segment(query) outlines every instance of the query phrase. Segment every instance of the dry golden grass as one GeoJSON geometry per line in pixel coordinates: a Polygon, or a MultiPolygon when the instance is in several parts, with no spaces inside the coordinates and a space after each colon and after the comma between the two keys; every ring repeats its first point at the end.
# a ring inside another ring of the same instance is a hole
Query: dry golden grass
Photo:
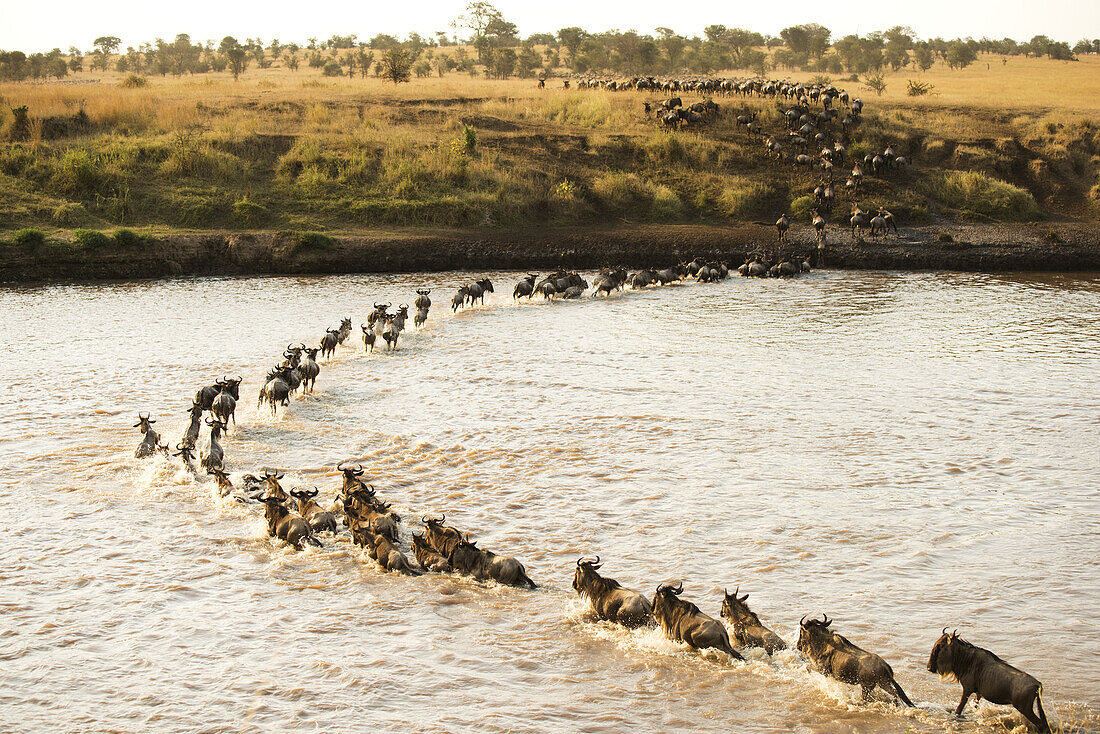
{"type": "MultiPolygon", "coordinates": [[[[657,220],[712,218],[749,219],[770,214],[804,195],[817,176],[776,165],[726,117],[700,131],[667,131],[642,113],[642,103],[661,94],[565,89],[555,78],[541,91],[533,79],[492,80],[460,74],[418,79],[396,86],[376,78],[322,77],[318,69],[249,69],[237,82],[227,73],[149,78],[145,87],[124,87],[125,73],[83,73],[60,83],[0,85],[0,141],[12,121],[6,107],[27,104],[34,119],[69,117],[83,108],[93,126],[75,136],[0,145],[0,211],[10,227],[50,220],[59,225],[83,217],[92,224],[169,224],[180,227],[261,226],[313,229],[402,224],[464,224],[572,221],[601,214],[657,220]],[[481,140],[474,156],[455,148],[467,123],[481,140]]],[[[1100,59],[1074,63],[1012,57],[1006,67],[981,62],[959,73],[938,68],[920,76],[936,85],[936,95],[917,99],[904,97],[905,80],[919,75],[904,71],[889,76],[887,94],[880,98],[850,82],[834,81],[868,101],[867,119],[850,149],[860,154],[892,140],[919,154],[929,170],[968,168],[962,156],[981,162],[987,174],[1030,187],[1044,205],[1072,211],[1088,206],[1077,201],[1099,180],[1083,140],[1093,140],[1100,104],[1100,59]],[[1034,176],[997,169],[1012,159],[1015,139],[1043,154],[1031,160],[1034,176]],[[1061,184],[1034,188],[1052,170],[1061,184]]],[[[884,182],[875,196],[913,217],[927,216],[926,202],[912,186],[884,182]]],[[[725,110],[754,105],[778,129],[775,101],[718,99],[725,110]]]]}

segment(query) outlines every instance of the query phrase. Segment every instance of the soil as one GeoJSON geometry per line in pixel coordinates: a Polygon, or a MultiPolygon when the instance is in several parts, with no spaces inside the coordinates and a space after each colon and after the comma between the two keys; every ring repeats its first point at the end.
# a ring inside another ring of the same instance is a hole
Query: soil
{"type": "MultiPolygon", "coordinates": [[[[236,275],[369,273],[516,269],[545,270],[558,267],[589,269],[621,264],[629,267],[662,266],[700,256],[736,265],[755,253],[773,261],[783,256],[807,257],[816,247],[813,229],[793,226],[785,245],[778,244],[775,227],[762,224],[740,224],[736,226],[625,224],[616,226],[474,230],[393,230],[334,235],[332,246],[309,250],[297,247],[295,235],[266,232],[234,232],[175,234],[152,240],[140,249],[105,248],[89,252],[66,246],[46,246],[33,253],[10,246],[0,249],[0,282],[153,278],[186,275],[236,275]]],[[[832,230],[822,265],[829,268],[917,271],[1025,272],[1032,271],[1100,272],[1100,222],[1047,223],[1031,225],[940,225],[904,228],[899,235],[856,242],[845,232],[832,230]]]]}

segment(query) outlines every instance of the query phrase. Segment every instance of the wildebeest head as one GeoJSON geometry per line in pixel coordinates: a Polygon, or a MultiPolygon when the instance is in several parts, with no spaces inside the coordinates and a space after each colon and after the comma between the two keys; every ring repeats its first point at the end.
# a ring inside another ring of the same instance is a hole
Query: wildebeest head
{"type": "Polygon", "coordinates": [[[677,601],[679,596],[683,591],[683,585],[681,581],[676,588],[668,584],[662,584],[657,587],[652,606],[656,610],[659,604],[664,605],[677,601]]]}
{"type": "Polygon", "coordinates": [[[933,646],[927,666],[929,672],[945,678],[955,677],[957,673],[954,666],[956,649],[971,645],[958,636],[957,630],[948,634],[946,626],[933,646]]]}
{"type": "Polygon", "coordinates": [[[483,290],[489,293],[493,293],[494,291],[493,286],[489,278],[485,278],[476,282],[482,286],[483,290]]]}
{"type": "Polygon", "coordinates": [[[833,636],[829,628],[832,622],[824,613],[821,620],[812,619],[808,620],[804,617],[800,621],[800,631],[796,648],[801,652],[806,653],[809,649],[820,647],[833,636]]]}
{"type": "Polygon", "coordinates": [[[203,408],[201,404],[194,400],[192,406],[186,411],[193,419],[200,418],[203,412],[203,408]]]}
{"type": "Polygon", "coordinates": [[[151,430],[151,424],[155,423],[156,419],[151,419],[150,414],[143,415],[139,413],[138,416],[139,422],[132,427],[139,427],[143,434],[151,430]]]}
{"type": "Polygon", "coordinates": [[[582,557],[578,559],[573,581],[573,589],[579,593],[584,593],[594,579],[600,578],[596,572],[602,565],[598,554],[593,561],[582,557]]]}
{"type": "Polygon", "coordinates": [[[266,470],[263,477],[268,498],[276,500],[279,502],[284,502],[290,497],[281,486],[279,481],[284,475],[276,470],[266,470]]]}
{"type": "Polygon", "coordinates": [[[215,439],[221,436],[221,434],[227,432],[227,424],[221,420],[208,418],[206,420],[206,424],[211,427],[211,438],[215,439]]]}
{"type": "Polygon", "coordinates": [[[749,595],[738,596],[739,590],[739,585],[732,596],[724,591],[724,598],[721,613],[722,616],[732,621],[755,626],[762,626],[758,617],[745,603],[749,595]]]}
{"type": "Polygon", "coordinates": [[[185,462],[190,462],[194,460],[195,456],[194,451],[194,447],[183,443],[178,443],[176,448],[178,452],[172,455],[180,458],[185,462]]]}

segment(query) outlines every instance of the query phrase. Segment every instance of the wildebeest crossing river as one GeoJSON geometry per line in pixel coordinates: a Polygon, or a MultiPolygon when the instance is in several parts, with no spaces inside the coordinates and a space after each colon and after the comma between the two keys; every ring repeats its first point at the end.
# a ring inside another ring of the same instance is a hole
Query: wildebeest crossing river
{"type": "Polygon", "coordinates": [[[1010,708],[971,704],[962,723],[950,720],[960,691],[924,670],[932,644],[946,624],[1042,680],[1048,716],[1093,732],[1100,724],[1100,644],[1096,633],[1100,383],[1100,279],[1095,277],[817,272],[795,281],[730,279],[563,303],[511,303],[511,287],[523,274],[488,273],[497,287],[485,305],[451,315],[448,295],[478,274],[215,279],[11,288],[0,291],[8,369],[0,388],[0,471],[6,534],[0,549],[0,730],[310,730],[519,731],[988,731],[1023,721],[1010,708]],[[344,534],[300,553],[269,537],[258,511],[227,500],[165,459],[135,460],[135,414],[152,412],[158,430],[175,443],[195,389],[227,373],[243,375],[238,422],[222,442],[231,472],[281,468],[286,487],[318,488],[329,501],[340,485],[337,461],[356,460],[414,530],[420,513],[441,513],[491,548],[520,558],[540,588],[529,592],[436,573],[417,578],[383,573],[344,534]],[[802,615],[826,612],[846,636],[885,658],[917,709],[860,701],[859,688],[824,679],[794,651],[743,650],[746,662],[690,651],[651,629],[629,630],[594,621],[569,587],[577,557],[598,553],[610,575],[651,597],[658,583],[684,581],[685,596],[717,618],[724,587],[750,593],[754,611],[793,647],[802,615]],[[262,376],[288,341],[314,343],[348,315],[357,332],[322,368],[314,393],[297,397],[275,418],[254,403],[262,376]],[[422,286],[437,300],[425,329],[407,332],[397,353],[363,354],[357,331],[375,301],[410,302],[422,286]]]}

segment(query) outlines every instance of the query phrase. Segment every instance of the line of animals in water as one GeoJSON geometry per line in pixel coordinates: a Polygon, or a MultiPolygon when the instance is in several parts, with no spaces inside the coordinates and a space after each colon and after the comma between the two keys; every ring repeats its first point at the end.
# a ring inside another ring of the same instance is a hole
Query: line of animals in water
{"type": "MultiPolygon", "coordinates": [[[[318,502],[319,488],[284,490],[282,472],[267,468],[260,477],[245,473],[238,489],[224,468],[224,451],[219,440],[233,423],[242,377],[223,377],[197,391],[187,412],[191,416],[174,454],[196,478],[200,476],[193,460],[205,410],[210,412],[210,437],[199,464],[216,482],[219,495],[246,505],[261,504],[269,535],[300,551],[306,543],[322,548],[318,533],[338,534],[341,524],[383,571],[405,574],[454,573],[480,581],[533,590],[538,588],[519,560],[479,548],[471,535],[445,523],[446,517],[422,517],[423,533],[411,533],[410,548],[415,563],[401,547],[401,516],[363,478],[363,466],[337,464],[343,482],[329,508],[318,502]]],[[[701,611],[697,605],[680,598],[684,585],[659,584],[652,600],[598,572],[602,565],[598,557],[577,559],[572,587],[599,619],[629,628],[658,626],[668,638],[699,650],[715,649],[738,661],[744,658],[733,646],[727,626],[701,611]]],[[[927,671],[960,682],[963,694],[954,715],[959,718],[971,697],[1014,707],[1039,732],[1050,732],[1043,705],[1040,681],[945,629],[931,651],[927,671]]],[[[802,618],[795,649],[825,676],[860,687],[865,701],[879,688],[892,700],[913,706],[886,661],[831,630],[832,620],[823,615],[822,620],[802,618]]],[[[344,318],[337,329],[327,329],[318,348],[290,344],[283,352],[283,361],[268,373],[258,403],[269,402],[273,413],[299,389],[312,392],[321,368],[315,358],[331,359],[352,333],[352,319],[344,318]]],[[[636,289],[694,278],[701,283],[725,279],[730,271],[724,264],[697,259],[668,268],[629,273],[623,268],[601,270],[594,278],[592,297],[629,286],[636,289]]],[[[785,641],[763,624],[736,588],[733,594],[725,593],[721,610],[740,648],[762,648],[768,655],[789,648],[785,641]]],[[[515,286],[513,297],[578,298],[590,285],[576,272],[560,270],[540,280],[531,272],[515,286]]],[[[376,303],[362,328],[365,351],[372,352],[379,334],[394,351],[409,310],[405,304],[390,313],[391,303],[376,303]]],[[[809,270],[809,263],[782,261],[769,267],[759,258],[750,259],[738,269],[743,276],[792,275],[809,270]]],[[[139,458],[168,453],[148,414],[139,414],[138,426],[143,435],[134,455],[139,458]]],[[[485,294],[494,292],[490,279],[484,278],[459,288],[451,304],[454,310],[484,302],[485,294]]],[[[419,289],[415,300],[417,329],[427,322],[430,289],[419,289]]]]}

